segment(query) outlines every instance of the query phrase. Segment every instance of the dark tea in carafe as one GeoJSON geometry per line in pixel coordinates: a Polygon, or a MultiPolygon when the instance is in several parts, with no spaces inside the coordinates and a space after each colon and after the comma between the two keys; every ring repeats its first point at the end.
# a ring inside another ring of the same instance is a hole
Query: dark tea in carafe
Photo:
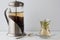
{"type": "Polygon", "coordinates": [[[12,21],[16,23],[21,30],[22,34],[24,33],[24,17],[23,12],[11,12],[10,14],[9,12],[9,17],[12,21]]]}

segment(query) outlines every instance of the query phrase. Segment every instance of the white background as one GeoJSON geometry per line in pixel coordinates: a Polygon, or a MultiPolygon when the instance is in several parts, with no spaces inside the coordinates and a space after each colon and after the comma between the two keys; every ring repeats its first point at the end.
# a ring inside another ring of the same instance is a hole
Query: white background
{"type": "MultiPolygon", "coordinates": [[[[24,22],[25,26],[25,31],[35,31],[39,32],[40,30],[40,26],[41,28],[40,24],[40,20],[45,19],[47,18],[51,20],[50,24],[52,25],[50,27],[52,31],[54,29],[55,30],[59,30],[60,28],[60,0],[21,0],[23,1],[25,5],[24,6],[24,13],[25,21],[24,19],[25,23],[24,22]]],[[[6,20],[4,16],[4,11],[7,7],[8,9],[8,3],[13,0],[0,0],[0,31],[6,32],[7,30],[8,32],[8,26],[6,20]]]]}

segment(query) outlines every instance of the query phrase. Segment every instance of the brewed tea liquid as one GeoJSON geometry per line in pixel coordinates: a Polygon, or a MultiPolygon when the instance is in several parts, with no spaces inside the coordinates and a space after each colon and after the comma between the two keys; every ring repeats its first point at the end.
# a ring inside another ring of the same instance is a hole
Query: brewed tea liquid
{"type": "Polygon", "coordinates": [[[22,32],[23,34],[24,32],[24,17],[23,12],[11,12],[9,15],[10,18],[18,25],[22,32]]]}

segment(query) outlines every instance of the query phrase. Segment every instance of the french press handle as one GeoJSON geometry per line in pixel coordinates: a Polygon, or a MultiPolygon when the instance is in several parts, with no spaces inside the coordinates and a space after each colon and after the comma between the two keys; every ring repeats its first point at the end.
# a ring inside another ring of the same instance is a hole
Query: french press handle
{"type": "MultiPolygon", "coordinates": [[[[8,19],[7,12],[8,8],[6,8],[4,12],[4,15],[9,26],[9,20],[8,19]]],[[[11,9],[9,8],[10,11],[8,12],[11,12],[11,9]]]]}

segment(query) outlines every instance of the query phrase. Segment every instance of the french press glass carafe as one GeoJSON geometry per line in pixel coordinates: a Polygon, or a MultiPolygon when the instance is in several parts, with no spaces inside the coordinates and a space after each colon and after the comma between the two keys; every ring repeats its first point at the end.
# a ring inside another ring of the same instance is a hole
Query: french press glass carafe
{"type": "Polygon", "coordinates": [[[24,29],[24,13],[23,9],[24,3],[19,1],[13,1],[15,2],[10,2],[9,4],[10,8],[8,8],[5,10],[4,14],[7,21],[9,27],[8,28],[8,35],[13,36],[25,36],[24,29]],[[9,9],[9,11],[7,10],[9,9]],[[8,12],[7,13],[7,11],[8,11],[8,12]]]}

